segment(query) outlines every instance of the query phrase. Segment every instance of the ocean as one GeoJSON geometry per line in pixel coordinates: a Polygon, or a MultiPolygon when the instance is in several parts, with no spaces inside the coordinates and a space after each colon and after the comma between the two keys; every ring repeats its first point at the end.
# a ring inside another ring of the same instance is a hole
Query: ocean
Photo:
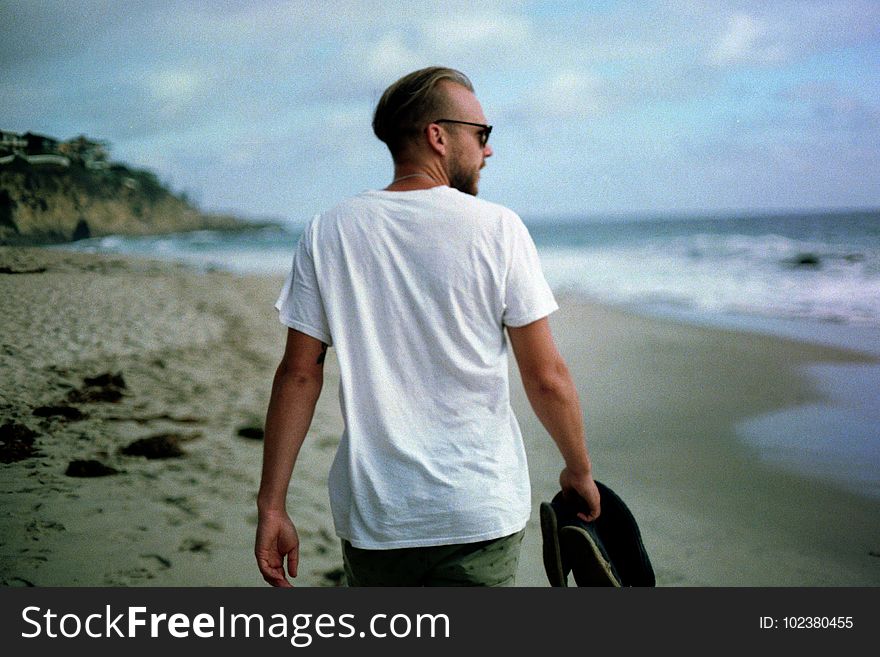
{"type": "MultiPolygon", "coordinates": [[[[825,213],[753,214],[676,217],[603,218],[592,217],[524,218],[535,241],[547,279],[559,297],[571,296],[623,307],[635,312],[695,323],[777,335],[868,352],[880,358],[880,210],[825,213]]],[[[829,402],[782,410],[743,422],[737,434],[771,464],[820,477],[859,493],[880,497],[880,366],[821,366],[806,372],[829,397],[829,402]]],[[[127,254],[181,261],[202,269],[224,269],[245,274],[286,274],[303,226],[288,225],[235,232],[202,231],[186,234],[144,237],[113,236],[80,241],[60,248],[91,252],[127,254]]]]}

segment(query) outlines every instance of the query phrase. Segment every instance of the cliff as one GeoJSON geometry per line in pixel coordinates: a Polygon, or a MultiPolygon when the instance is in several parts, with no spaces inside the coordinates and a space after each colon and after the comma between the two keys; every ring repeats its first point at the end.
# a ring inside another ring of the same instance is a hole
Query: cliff
{"type": "Polygon", "coordinates": [[[111,234],[143,235],[206,229],[234,229],[252,225],[231,216],[205,214],[193,205],[184,194],[175,194],[159,181],[153,172],[106,161],[106,144],[79,138],[53,148],[34,153],[33,148],[1,153],[0,164],[0,244],[11,245],[56,243],[111,234]],[[97,156],[85,157],[74,149],[65,147],[78,142],[102,146],[97,156]]]}

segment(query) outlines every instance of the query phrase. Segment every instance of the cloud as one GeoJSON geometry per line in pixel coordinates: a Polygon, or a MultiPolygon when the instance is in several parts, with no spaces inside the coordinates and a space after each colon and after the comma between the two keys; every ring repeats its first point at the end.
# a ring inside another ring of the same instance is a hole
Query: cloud
{"type": "Polygon", "coordinates": [[[815,81],[792,86],[777,94],[777,98],[786,103],[791,113],[796,114],[796,119],[790,122],[813,133],[826,135],[843,133],[851,135],[863,144],[873,143],[874,147],[880,147],[880,109],[875,100],[873,104],[852,93],[843,92],[834,81],[815,81]]]}
{"type": "Polygon", "coordinates": [[[875,2],[856,1],[848,2],[822,2],[779,0],[771,3],[759,2],[741,2],[736,5],[742,9],[727,14],[720,12],[712,5],[707,5],[693,16],[709,31],[709,46],[706,52],[706,59],[710,64],[720,67],[743,66],[777,66],[794,62],[816,53],[833,51],[869,42],[877,39],[877,25],[880,20],[880,5],[875,2]]]}
{"type": "MultiPolygon", "coordinates": [[[[0,31],[0,115],[4,128],[39,131],[65,138],[81,133],[113,142],[115,157],[154,167],[202,193],[205,204],[235,205],[240,184],[259,187],[262,206],[284,213],[295,203],[324,202],[341,193],[339,178],[363,187],[384,176],[387,157],[369,129],[371,110],[386,85],[414,68],[437,64],[459,67],[473,79],[490,120],[497,125],[497,151],[486,184],[500,198],[546,187],[540,174],[571,168],[573,200],[559,200],[555,188],[530,202],[537,206],[579,202],[585,170],[595,179],[611,162],[613,173],[629,180],[651,173],[636,160],[674,162],[676,139],[693,139],[695,155],[679,165],[716,170],[712,159],[700,159],[699,150],[710,151],[712,136],[725,139],[716,155],[741,164],[771,143],[807,144],[818,153],[838,148],[841,168],[851,153],[878,150],[877,74],[859,58],[877,50],[880,3],[873,1],[737,0],[721,3],[673,0],[620,3],[540,3],[525,1],[407,3],[400,0],[340,0],[331,4],[297,0],[152,0],[6,1],[0,31]],[[283,175],[283,185],[266,182],[283,175]]],[[[707,192],[707,206],[725,185],[736,185],[736,167],[719,167],[718,186],[707,192]]],[[[644,193],[640,202],[663,201],[657,190],[644,193]]],[[[609,203],[627,204],[625,194],[609,203]]]]}
{"type": "Polygon", "coordinates": [[[417,68],[424,58],[422,54],[407,44],[403,33],[399,31],[393,31],[380,36],[377,41],[367,46],[365,55],[359,70],[364,79],[374,84],[386,84],[390,81],[400,76],[403,72],[417,68]]]}
{"type": "Polygon", "coordinates": [[[377,99],[386,86],[408,72],[426,66],[441,65],[459,68],[473,78],[483,73],[510,69],[523,61],[523,57],[534,51],[537,45],[530,23],[525,17],[500,11],[468,11],[464,6],[458,11],[453,2],[441,17],[431,8],[390,16],[384,25],[371,20],[367,28],[345,40],[340,48],[341,62],[334,70],[332,78],[321,87],[322,91],[342,99],[351,98],[356,94],[377,99]]]}
{"type": "Polygon", "coordinates": [[[572,70],[566,70],[558,72],[536,88],[528,104],[527,114],[536,117],[540,117],[542,121],[549,117],[556,119],[586,119],[606,112],[614,103],[607,85],[601,78],[587,72],[572,70]]]}
{"type": "Polygon", "coordinates": [[[709,56],[709,61],[716,66],[726,66],[738,64],[778,64],[786,60],[788,56],[786,49],[777,39],[779,35],[773,35],[767,21],[744,14],[736,14],[730,17],[726,30],[709,56]]]}
{"type": "Polygon", "coordinates": [[[167,106],[176,107],[186,106],[203,93],[206,87],[203,79],[195,71],[176,68],[159,70],[150,74],[147,79],[147,86],[155,100],[167,106]]]}
{"type": "MultiPolygon", "coordinates": [[[[534,46],[534,37],[531,23],[525,16],[505,13],[471,12],[449,16],[444,21],[426,20],[421,24],[419,31],[424,40],[426,54],[443,59],[459,59],[466,57],[492,58],[500,53],[520,52],[524,47],[534,46]]],[[[485,66],[485,62],[481,62],[480,66],[485,66]]]]}

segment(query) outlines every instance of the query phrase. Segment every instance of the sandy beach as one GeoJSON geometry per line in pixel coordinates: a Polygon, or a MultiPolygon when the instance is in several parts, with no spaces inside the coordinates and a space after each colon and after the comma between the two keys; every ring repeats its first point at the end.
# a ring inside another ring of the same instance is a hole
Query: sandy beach
{"type": "MultiPolygon", "coordinates": [[[[282,279],[193,270],[175,264],[38,249],[0,248],[0,424],[3,434],[0,443],[0,584],[7,586],[262,586],[252,555],[262,445],[258,435],[285,332],[272,307],[282,279]]],[[[804,368],[815,363],[870,363],[869,355],[784,339],[645,318],[563,297],[550,323],[582,395],[595,475],[624,498],[639,522],[660,586],[880,586],[880,500],[773,467],[737,436],[735,426],[751,417],[824,399],[804,368]]],[[[323,394],[294,475],[289,504],[303,544],[298,586],[334,586],[341,582],[341,556],[329,512],[326,478],[342,426],[338,406],[336,361],[330,349],[323,394]]],[[[514,375],[514,404],[527,444],[533,490],[533,509],[518,573],[519,586],[547,586],[540,555],[537,504],[555,495],[561,458],[531,412],[514,375]]]]}

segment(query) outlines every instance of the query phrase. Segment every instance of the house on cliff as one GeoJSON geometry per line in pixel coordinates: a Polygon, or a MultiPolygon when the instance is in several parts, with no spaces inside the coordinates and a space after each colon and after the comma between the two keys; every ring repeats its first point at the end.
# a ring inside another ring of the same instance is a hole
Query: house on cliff
{"type": "Polygon", "coordinates": [[[10,131],[0,130],[0,164],[11,164],[17,159],[36,165],[49,164],[66,167],[70,165],[71,160],[60,152],[61,143],[56,139],[48,136],[30,132],[20,134],[10,131]]]}
{"type": "Polygon", "coordinates": [[[0,155],[7,155],[16,152],[25,152],[28,145],[27,139],[22,135],[10,131],[0,130],[0,155]]]}

